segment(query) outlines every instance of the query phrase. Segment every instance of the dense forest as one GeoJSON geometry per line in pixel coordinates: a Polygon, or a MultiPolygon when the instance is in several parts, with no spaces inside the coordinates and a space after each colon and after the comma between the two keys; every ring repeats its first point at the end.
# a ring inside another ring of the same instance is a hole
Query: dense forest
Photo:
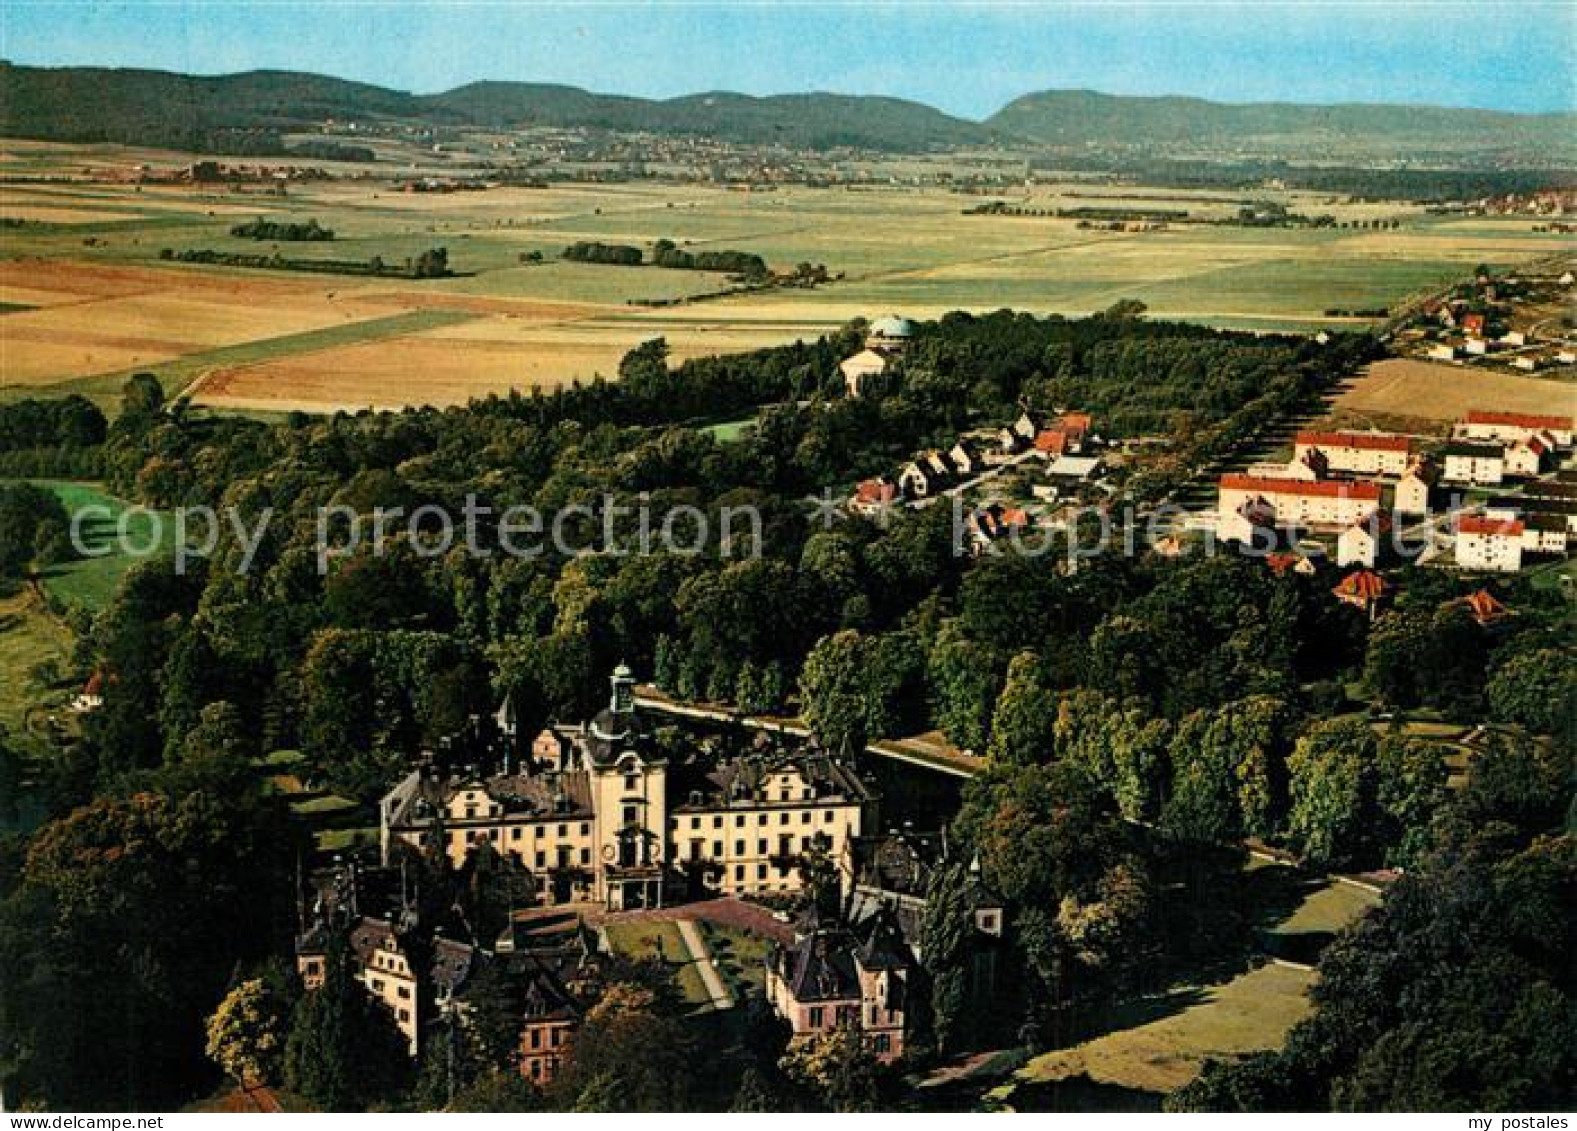
{"type": "MultiPolygon", "coordinates": [[[[1567,908],[1574,876],[1566,815],[1577,690],[1561,596],[1513,578],[1495,585],[1517,618],[1487,630],[1460,603],[1470,583],[1443,573],[1407,571],[1394,609],[1374,621],[1330,596],[1331,576],[1275,575],[1256,560],[1110,553],[1080,559],[958,555],[946,507],[818,523],[803,498],[891,469],[917,449],[1030,409],[1091,411],[1103,435],[1157,441],[1118,481],[1135,502],[1159,501],[1214,454],[1313,399],[1376,349],[1367,335],[1315,341],[1153,322],[1126,303],[1091,319],[956,314],[922,325],[884,396],[844,399],[836,362],[860,348],[862,324],[810,343],[672,364],[660,339],[630,352],[618,379],[449,408],[260,422],[191,413],[147,375],[132,378],[108,427],[80,404],[0,408],[0,445],[87,444],[114,491],[153,506],[227,505],[262,536],[253,546],[228,528],[206,560],[138,565],[80,640],[77,674],[104,673],[104,706],[32,773],[48,818],[31,833],[0,837],[0,1068],[8,1100],[117,1110],[179,1103],[215,1083],[201,1031],[222,1000],[289,1018],[283,1073],[311,1098],[338,1105],[871,1107],[897,1085],[854,1049],[830,1050],[834,1067],[783,1066],[781,1033],[757,1016],[745,1045],[705,1059],[662,982],[635,970],[594,1011],[571,1072],[545,1096],[507,1073],[507,1047],[477,1050],[464,1093],[433,1098],[428,1066],[383,1072],[373,1051],[360,1072],[323,1033],[378,1033],[339,979],[306,1000],[276,959],[290,950],[297,832],[248,768],[262,753],[298,749],[315,785],[374,800],[418,755],[509,694],[525,730],[595,710],[610,666],[624,660],[674,694],[763,711],[799,711],[831,750],[934,727],[987,759],[951,829],[963,860],[974,856],[1014,922],[1012,998],[986,1009],[964,998],[966,876],[947,878],[927,913],[928,1015],[917,1058],[1007,1042],[1044,1049],[1097,1013],[1197,964],[1240,962],[1255,925],[1219,893],[1248,836],[1286,848],[1312,868],[1408,868],[1380,911],[1326,953],[1316,1011],[1283,1053],[1213,1070],[1174,1100],[1181,1107],[1547,1107],[1570,1098],[1572,1049],[1552,1035],[1572,1007],[1567,908]],[[745,553],[475,555],[417,523],[381,548],[320,545],[320,508],[464,508],[469,497],[490,508],[582,509],[588,547],[607,523],[629,536],[630,508],[753,506],[763,519],[745,553]],[[1425,707],[1444,717],[1502,724],[1460,791],[1448,787],[1437,750],[1379,722],[1425,707]],[[738,440],[720,441],[698,424],[748,411],[756,421],[738,440]],[[1397,1074],[1427,1054],[1429,1073],[1397,1074]]],[[[20,572],[46,561],[56,516],[30,490],[0,499],[0,521],[28,527],[20,572]]],[[[439,871],[425,889],[472,907],[482,881],[439,871]]]]}

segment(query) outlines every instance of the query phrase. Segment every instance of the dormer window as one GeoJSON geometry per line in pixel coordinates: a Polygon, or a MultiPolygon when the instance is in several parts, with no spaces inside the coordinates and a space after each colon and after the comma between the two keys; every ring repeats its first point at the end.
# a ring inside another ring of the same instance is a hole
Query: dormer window
{"type": "Polygon", "coordinates": [[[624,778],[624,787],[627,792],[639,792],[641,783],[640,775],[627,772],[624,778]]]}

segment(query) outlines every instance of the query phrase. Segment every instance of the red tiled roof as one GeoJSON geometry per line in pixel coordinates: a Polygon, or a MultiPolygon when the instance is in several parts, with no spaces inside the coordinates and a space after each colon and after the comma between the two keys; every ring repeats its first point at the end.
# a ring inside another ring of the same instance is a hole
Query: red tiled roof
{"type": "Polygon", "coordinates": [[[1524,530],[1524,522],[1514,519],[1494,519],[1479,515],[1468,515],[1460,518],[1457,525],[1458,533],[1491,536],[1520,537],[1524,530]]]}
{"type": "Polygon", "coordinates": [[[1506,412],[1475,410],[1467,413],[1463,420],[1468,424],[1504,425],[1534,429],[1554,429],[1566,431],[1571,430],[1573,420],[1569,417],[1506,412]]]}
{"type": "Polygon", "coordinates": [[[1069,437],[1065,430],[1059,429],[1044,429],[1035,436],[1034,445],[1038,451],[1060,455],[1065,451],[1069,437]]]}
{"type": "Polygon", "coordinates": [[[1061,415],[1059,422],[1063,429],[1071,433],[1077,433],[1081,434],[1088,431],[1092,426],[1093,420],[1091,414],[1079,412],[1069,412],[1061,415]]]}
{"type": "Polygon", "coordinates": [[[1267,555],[1265,559],[1267,565],[1276,576],[1282,576],[1290,569],[1296,566],[1301,559],[1298,554],[1289,552],[1274,552],[1267,555]]]}
{"type": "Polygon", "coordinates": [[[1410,452],[1413,444],[1409,437],[1378,433],[1327,431],[1302,431],[1296,434],[1295,442],[1297,446],[1332,447],[1345,447],[1362,450],[1410,452]]]}
{"type": "Polygon", "coordinates": [[[896,498],[897,492],[896,485],[882,478],[863,480],[858,484],[855,497],[857,502],[867,504],[876,504],[892,502],[896,498]]]}
{"type": "Polygon", "coordinates": [[[1251,491],[1266,495],[1293,495],[1314,497],[1345,498],[1361,501],[1378,502],[1381,496],[1380,487],[1376,484],[1356,482],[1312,482],[1284,479],[1276,479],[1239,474],[1227,474],[1220,477],[1219,487],[1223,490],[1251,491]]]}

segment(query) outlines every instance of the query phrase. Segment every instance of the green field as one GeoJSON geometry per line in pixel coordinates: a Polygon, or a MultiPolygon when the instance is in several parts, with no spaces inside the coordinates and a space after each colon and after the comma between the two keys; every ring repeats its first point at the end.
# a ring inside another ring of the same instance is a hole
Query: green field
{"type": "Polygon", "coordinates": [[[52,598],[64,604],[96,611],[108,603],[125,573],[138,562],[170,552],[174,547],[175,528],[168,515],[140,508],[105,493],[98,485],[83,482],[41,480],[36,482],[53,491],[72,515],[89,507],[100,508],[81,523],[82,541],[91,555],[47,568],[40,581],[52,598]]]}
{"type": "MultiPolygon", "coordinates": [[[[1094,1082],[1143,1092],[1168,1093],[1194,1079],[1207,1059],[1231,1059],[1250,1052],[1279,1047],[1290,1029],[1312,1010],[1307,994],[1315,976],[1309,970],[1270,962],[1220,985],[1177,988],[1162,997],[1140,1002],[1131,1007],[1132,1022],[1095,1039],[1034,1058],[1014,1076],[1017,1082],[1031,1083],[1086,1078],[1094,1082]]],[[[996,1092],[993,1098],[1011,1105],[1014,1083],[996,1092]]]]}

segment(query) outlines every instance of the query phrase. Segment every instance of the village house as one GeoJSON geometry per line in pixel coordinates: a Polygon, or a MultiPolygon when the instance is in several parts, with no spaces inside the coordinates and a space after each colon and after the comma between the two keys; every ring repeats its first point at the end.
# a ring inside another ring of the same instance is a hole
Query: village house
{"type": "Polygon", "coordinates": [[[1411,463],[1413,444],[1408,437],[1378,432],[1302,431],[1295,436],[1294,449],[1295,460],[1303,460],[1316,451],[1323,459],[1325,468],[1330,472],[1363,475],[1402,476],[1411,463]]]}
{"type": "Polygon", "coordinates": [[[587,724],[555,726],[533,742],[530,762],[491,774],[434,773],[428,766],[413,772],[382,800],[380,819],[385,862],[402,849],[441,850],[458,866],[482,842],[524,866],[541,901],[553,904],[590,899],[616,911],[661,906],[673,896],[794,894],[803,886],[800,865],[808,853],[817,852],[847,869],[849,846],[876,802],[871,788],[842,761],[808,744],[759,750],[707,767],[697,763],[673,768],[659,751],[634,699],[635,677],[622,665],[612,674],[610,704],[587,724]],[[536,760],[541,751],[558,762],[536,760]]]}
{"type": "Polygon", "coordinates": [[[1013,423],[1001,429],[998,434],[999,444],[1004,454],[1015,454],[1033,442],[1038,432],[1035,422],[1027,411],[1022,411],[1013,423]]]}
{"type": "Polygon", "coordinates": [[[1444,464],[1443,479],[1448,482],[1477,485],[1497,485],[1503,481],[1506,473],[1506,451],[1499,444],[1456,441],[1443,448],[1444,464]]]}
{"type": "Polygon", "coordinates": [[[960,440],[945,454],[955,476],[964,478],[978,474],[984,467],[984,462],[970,441],[960,440]]]}
{"type": "Polygon", "coordinates": [[[1572,417],[1562,416],[1475,410],[1467,413],[1455,429],[1457,435],[1469,440],[1482,441],[1516,442],[1546,431],[1557,447],[1570,448],[1572,444],[1572,417]]]}
{"type": "Polygon", "coordinates": [[[898,484],[884,477],[879,477],[860,481],[849,503],[849,508],[857,513],[869,515],[876,514],[896,504],[901,498],[898,484]]]}
{"type": "Polygon", "coordinates": [[[937,473],[929,460],[912,460],[900,470],[897,483],[900,494],[907,499],[924,499],[938,493],[945,488],[951,476],[937,473]]]}
{"type": "Polygon", "coordinates": [[[1465,569],[1513,572],[1519,570],[1522,564],[1524,526],[1521,520],[1488,517],[1483,515],[1464,515],[1457,521],[1456,559],[1458,566],[1465,569]]]}
{"type": "Polygon", "coordinates": [[[789,1025],[795,1041],[821,1035],[845,1025],[859,1030],[872,1054],[884,1064],[898,1059],[904,1052],[918,962],[903,938],[894,914],[884,907],[858,925],[844,926],[813,907],[797,924],[794,943],[774,948],[767,961],[766,998],[789,1025]]]}
{"type": "Polygon", "coordinates": [[[1227,538],[1243,541],[1244,522],[1259,522],[1268,510],[1270,524],[1278,527],[1307,526],[1348,527],[1379,507],[1382,489],[1376,484],[1345,481],[1308,482],[1228,473],[1219,479],[1217,512],[1223,520],[1218,533],[1227,538]]]}
{"type": "Polygon", "coordinates": [[[1033,527],[1033,517],[1023,508],[1005,507],[997,502],[971,512],[968,521],[968,531],[972,546],[972,552],[976,555],[986,552],[992,544],[1002,539],[1020,538],[1033,527]]]}

